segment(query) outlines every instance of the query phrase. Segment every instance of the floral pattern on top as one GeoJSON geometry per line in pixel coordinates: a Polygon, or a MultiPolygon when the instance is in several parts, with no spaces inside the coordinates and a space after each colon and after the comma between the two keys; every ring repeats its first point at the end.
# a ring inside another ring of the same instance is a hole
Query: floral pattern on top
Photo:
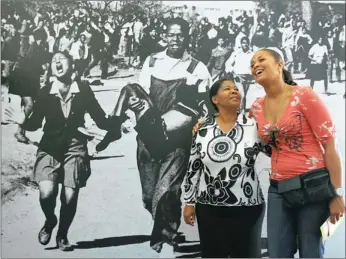
{"type": "Polygon", "coordinates": [[[193,138],[190,159],[188,166],[188,171],[184,180],[184,201],[187,203],[199,203],[220,206],[249,206],[261,204],[264,200],[257,175],[254,167],[257,156],[262,151],[270,151],[270,149],[262,144],[257,135],[257,129],[255,121],[242,114],[239,114],[236,124],[228,133],[223,132],[219,127],[216,121],[216,116],[209,117],[193,138]]]}
{"type": "Polygon", "coordinates": [[[327,143],[335,138],[336,130],[330,114],[321,98],[309,87],[295,86],[294,90],[286,110],[280,119],[275,125],[267,121],[264,114],[264,97],[258,98],[253,104],[250,111],[250,117],[254,117],[258,125],[258,133],[259,137],[272,147],[272,173],[271,178],[275,180],[281,180],[293,177],[312,170],[325,167],[322,145],[327,143]]]}

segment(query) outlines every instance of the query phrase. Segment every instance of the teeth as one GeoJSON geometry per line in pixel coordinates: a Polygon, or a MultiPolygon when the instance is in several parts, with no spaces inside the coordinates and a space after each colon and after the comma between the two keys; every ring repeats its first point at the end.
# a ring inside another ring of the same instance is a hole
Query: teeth
{"type": "Polygon", "coordinates": [[[62,65],[57,65],[57,67],[56,67],[58,71],[61,71],[62,69],[62,65]]]}
{"type": "Polygon", "coordinates": [[[256,75],[258,75],[262,73],[264,71],[262,70],[258,70],[257,72],[256,70],[256,75]]]}

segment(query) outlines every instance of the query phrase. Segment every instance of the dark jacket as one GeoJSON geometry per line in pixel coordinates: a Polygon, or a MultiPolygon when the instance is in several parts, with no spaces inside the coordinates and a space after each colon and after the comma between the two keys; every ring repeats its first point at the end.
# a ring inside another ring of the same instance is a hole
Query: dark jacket
{"type": "Polygon", "coordinates": [[[22,126],[25,129],[29,131],[34,131],[42,127],[42,124],[44,117],[46,122],[43,128],[43,135],[39,145],[39,148],[51,155],[58,160],[62,160],[65,152],[67,151],[67,145],[71,142],[72,138],[76,139],[81,143],[87,143],[86,137],[78,131],[78,127],[83,127],[85,122],[84,117],[85,113],[89,113],[91,117],[99,128],[106,130],[111,129],[110,121],[101,107],[88,84],[84,82],[78,82],[79,92],[75,94],[74,98],[72,99],[70,112],[68,118],[65,119],[61,106],[59,97],[50,93],[52,85],[45,86],[40,90],[39,95],[34,105],[33,111],[31,115],[22,126]]]}

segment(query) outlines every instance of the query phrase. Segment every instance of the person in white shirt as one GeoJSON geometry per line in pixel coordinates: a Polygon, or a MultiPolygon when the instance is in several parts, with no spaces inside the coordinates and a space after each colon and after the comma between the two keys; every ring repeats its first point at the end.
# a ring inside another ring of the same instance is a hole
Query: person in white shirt
{"type": "Polygon", "coordinates": [[[133,65],[135,66],[139,64],[140,62],[140,55],[139,50],[142,38],[143,38],[143,32],[144,26],[140,18],[136,16],[135,21],[133,26],[134,42],[133,41],[134,58],[133,65]]]}
{"type": "Polygon", "coordinates": [[[60,18],[59,16],[55,16],[53,19],[53,28],[55,32],[55,35],[59,35],[60,33],[60,28],[61,30],[60,25],[60,18]]]}
{"type": "Polygon", "coordinates": [[[217,42],[218,46],[217,47],[213,49],[209,60],[207,66],[210,73],[212,77],[213,81],[217,81],[215,79],[220,77],[223,73],[224,71],[225,63],[230,55],[231,53],[230,49],[227,48],[225,42],[224,38],[220,37],[219,37],[217,42]]]}
{"type": "Polygon", "coordinates": [[[306,27],[302,27],[299,31],[296,38],[295,47],[296,60],[298,64],[298,70],[305,74],[309,63],[308,52],[310,49],[313,40],[309,34],[306,27]]]}
{"type": "Polygon", "coordinates": [[[189,26],[187,22],[182,19],[177,18],[167,21],[167,49],[161,52],[150,55],[145,61],[140,75],[139,84],[130,84],[122,88],[119,98],[111,115],[114,121],[118,121],[119,127],[107,133],[105,137],[96,147],[97,152],[104,150],[110,142],[121,138],[121,124],[126,118],[125,112],[129,109],[134,111],[136,119],[137,143],[137,160],[142,188],[142,197],[145,208],[151,213],[154,220],[154,224],[150,240],[150,246],[159,253],[165,243],[176,248],[179,240],[179,230],[181,215],[181,184],[187,168],[191,138],[191,129],[198,119],[204,117],[208,111],[205,102],[207,91],[211,81],[210,75],[206,66],[187,53],[189,26]]]}
{"type": "Polygon", "coordinates": [[[132,17],[130,21],[128,24],[128,30],[126,35],[127,39],[126,54],[127,56],[131,56],[131,54],[133,50],[133,41],[134,35],[133,28],[134,22],[132,17]]]}
{"type": "Polygon", "coordinates": [[[133,31],[135,43],[139,44],[141,39],[142,39],[143,35],[143,30],[144,26],[140,18],[138,17],[137,17],[134,23],[133,27],[133,31]]]}
{"type": "Polygon", "coordinates": [[[342,29],[339,35],[339,43],[340,47],[339,54],[339,65],[344,71],[345,69],[345,43],[346,39],[345,32],[346,25],[343,25],[342,29]]]}
{"type": "Polygon", "coordinates": [[[72,37],[70,35],[70,31],[67,31],[63,29],[60,30],[60,34],[59,36],[61,37],[58,42],[58,50],[59,52],[63,52],[65,51],[69,52],[71,45],[73,41],[72,37]]]}
{"type": "Polygon", "coordinates": [[[91,25],[89,24],[87,24],[85,29],[81,34],[81,35],[85,35],[86,39],[86,43],[89,44],[92,36],[91,29],[91,25]]]}
{"type": "Polygon", "coordinates": [[[294,29],[292,24],[287,22],[285,26],[287,26],[284,30],[282,34],[282,48],[285,54],[286,62],[286,66],[289,72],[293,73],[294,67],[294,53],[293,51],[295,47],[295,39],[297,35],[297,31],[294,29]]]}
{"type": "Polygon", "coordinates": [[[251,61],[253,54],[252,50],[250,49],[249,40],[246,36],[241,39],[241,49],[235,49],[235,50],[225,64],[225,73],[233,73],[235,77],[235,80],[237,84],[242,97],[242,104],[240,107],[241,110],[246,110],[246,96],[249,89],[250,84],[252,80],[252,77],[250,73],[250,69],[249,65],[251,61]]]}
{"type": "Polygon", "coordinates": [[[255,166],[255,162],[260,151],[265,150],[270,155],[270,148],[262,144],[257,134],[257,128],[255,120],[238,111],[241,101],[241,94],[232,79],[223,79],[214,83],[209,92],[209,99],[218,114],[208,117],[193,136],[188,167],[183,184],[184,190],[183,197],[185,205],[184,210],[184,223],[194,226],[196,215],[201,247],[202,258],[261,258],[261,232],[265,209],[265,203],[255,166]]]}
{"type": "Polygon", "coordinates": [[[329,82],[332,83],[333,81],[333,70],[335,69],[336,78],[338,82],[341,82],[341,71],[339,63],[339,55],[338,51],[339,49],[338,42],[335,35],[331,29],[327,33],[326,45],[328,50],[328,74],[329,82]]]}
{"type": "Polygon", "coordinates": [[[37,10],[39,11],[37,12],[35,17],[34,18],[34,22],[35,26],[38,26],[40,19],[41,21],[42,15],[42,9],[39,9],[41,10],[37,10]]]}
{"type": "Polygon", "coordinates": [[[89,54],[88,47],[86,43],[86,37],[84,34],[80,34],[79,39],[78,38],[77,34],[75,37],[75,41],[72,43],[71,48],[69,53],[73,59],[74,60],[75,68],[76,71],[78,76],[82,75],[87,65],[87,59],[89,54]]]}
{"type": "Polygon", "coordinates": [[[131,27],[132,26],[130,22],[126,22],[121,28],[120,33],[120,40],[118,50],[118,55],[121,56],[126,56],[127,52],[128,42],[128,34],[130,33],[131,27]]]}
{"type": "Polygon", "coordinates": [[[308,55],[310,60],[310,65],[307,72],[306,77],[311,79],[310,80],[310,85],[313,89],[314,83],[316,81],[323,80],[324,82],[325,94],[330,94],[328,91],[328,81],[327,72],[328,50],[326,45],[325,45],[323,37],[318,37],[317,39],[317,43],[314,44],[309,51],[308,55]]]}
{"type": "Polygon", "coordinates": [[[187,6],[185,4],[183,7],[184,9],[182,11],[182,17],[184,20],[189,22],[190,20],[190,11],[189,11],[187,6]]]}
{"type": "Polygon", "coordinates": [[[236,37],[235,40],[235,50],[240,49],[242,48],[241,44],[242,40],[244,37],[248,37],[247,30],[245,26],[242,26],[240,29],[240,31],[236,37]]]}
{"type": "Polygon", "coordinates": [[[66,252],[74,250],[74,246],[68,241],[68,234],[76,212],[81,188],[85,187],[91,174],[90,159],[88,155],[87,136],[80,133],[78,129],[84,127],[84,118],[87,112],[100,128],[106,130],[112,127],[110,123],[87,82],[78,80],[74,76],[73,61],[68,52],[54,54],[50,65],[52,80],[39,90],[38,97],[33,105],[32,112],[27,116],[19,109],[10,106],[6,110],[7,120],[11,123],[15,123],[30,131],[35,131],[42,128],[44,133],[38,146],[37,154],[31,179],[38,184],[40,205],[45,216],[45,222],[38,234],[38,240],[43,246],[48,245],[51,240],[53,230],[58,224],[58,229],[56,233],[56,247],[62,251],[66,252]],[[61,185],[61,205],[59,219],[55,214],[59,185],[61,185]]]}
{"type": "Polygon", "coordinates": [[[48,34],[46,42],[47,42],[48,46],[48,52],[52,54],[54,53],[55,37],[55,33],[54,29],[50,29],[48,34]]]}

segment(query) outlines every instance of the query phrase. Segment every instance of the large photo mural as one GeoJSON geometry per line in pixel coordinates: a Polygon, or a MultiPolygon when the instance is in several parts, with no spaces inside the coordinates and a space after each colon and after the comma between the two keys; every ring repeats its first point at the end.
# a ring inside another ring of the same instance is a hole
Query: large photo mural
{"type": "MultiPolygon", "coordinates": [[[[195,175],[201,166],[194,154],[206,150],[204,154],[220,173],[203,179],[206,185],[199,202],[216,205],[227,204],[242,206],[266,203],[271,172],[271,161],[266,148],[251,142],[241,143],[248,135],[252,105],[267,93],[251,72],[254,55],[264,48],[272,49],[298,86],[310,86],[326,105],[335,124],[337,142],[341,160],[345,159],[345,3],[336,1],[111,1],[1,1],[1,51],[2,161],[1,165],[2,233],[1,253],[3,258],[111,258],[138,257],[189,258],[202,257],[198,224],[187,224],[185,204],[195,200],[195,175]],[[210,93],[215,82],[224,79],[231,79],[240,97],[237,113],[241,125],[228,133],[232,140],[222,137],[222,132],[210,131],[216,111],[210,93]],[[203,138],[212,138],[207,146],[193,136],[193,126],[203,121],[203,138]],[[224,173],[219,165],[231,158],[239,160],[240,168],[226,167],[224,173]],[[244,156],[236,154],[236,148],[251,145],[244,156]],[[227,176],[234,182],[226,183],[227,176]]],[[[326,242],[325,257],[345,258],[345,234],[343,221],[335,233],[326,242]]],[[[267,222],[267,208],[263,205],[262,224],[259,228],[261,257],[268,257],[267,222]]],[[[286,141],[296,145],[299,140],[287,133],[286,141]]]]}

